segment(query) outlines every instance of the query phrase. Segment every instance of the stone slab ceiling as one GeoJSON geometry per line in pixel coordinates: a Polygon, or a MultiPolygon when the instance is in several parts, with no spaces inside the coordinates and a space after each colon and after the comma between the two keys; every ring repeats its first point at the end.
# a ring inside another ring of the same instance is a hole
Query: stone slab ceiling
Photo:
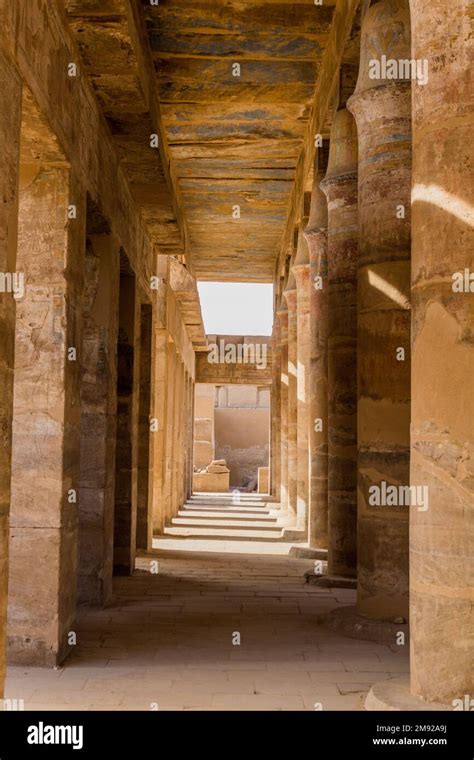
{"type": "Polygon", "coordinates": [[[124,171],[141,214],[159,251],[181,257],[198,280],[273,281],[276,261],[282,247],[298,156],[302,148],[322,59],[328,39],[336,0],[325,0],[321,6],[310,0],[162,0],[155,5],[149,0],[62,0],[86,70],[107,120],[124,171]],[[159,151],[150,149],[150,134],[159,134],[159,151]],[[240,219],[234,212],[240,206],[240,219]]]}
{"type": "Polygon", "coordinates": [[[159,6],[151,6],[149,0],[141,0],[156,72],[156,78],[164,126],[180,185],[196,277],[206,280],[272,281],[287,217],[290,192],[322,58],[330,28],[335,1],[319,6],[312,0],[293,2],[285,0],[160,0],[159,6]],[[234,206],[240,206],[240,219],[233,218],[234,206]],[[240,66],[240,76],[234,76],[237,62],[240,66]]]}

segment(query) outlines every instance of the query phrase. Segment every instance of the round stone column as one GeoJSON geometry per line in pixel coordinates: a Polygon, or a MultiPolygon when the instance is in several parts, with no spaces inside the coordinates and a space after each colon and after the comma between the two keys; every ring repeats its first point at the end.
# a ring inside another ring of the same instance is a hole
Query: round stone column
{"type": "Polygon", "coordinates": [[[309,431],[310,479],[309,544],[311,548],[327,548],[328,538],[328,399],[327,366],[328,292],[327,237],[327,200],[319,186],[323,178],[322,172],[316,171],[312,189],[309,221],[304,232],[308,247],[310,266],[310,371],[309,392],[310,420],[309,431]]]}
{"type": "Polygon", "coordinates": [[[280,462],[280,503],[282,512],[288,512],[288,313],[285,300],[282,296],[281,305],[277,313],[280,326],[279,334],[280,354],[280,462]]]}
{"type": "Polygon", "coordinates": [[[474,505],[474,390],[474,335],[474,196],[472,178],[472,148],[474,141],[471,70],[468,61],[471,7],[468,0],[411,0],[413,57],[428,64],[428,83],[413,85],[412,272],[412,387],[411,484],[427,489],[428,501],[427,510],[410,510],[410,576],[411,692],[425,699],[466,706],[465,694],[474,699],[473,653],[474,649],[473,587],[474,505]]]}
{"type": "Polygon", "coordinates": [[[297,522],[296,527],[300,530],[308,531],[309,499],[309,410],[310,340],[310,266],[308,249],[303,230],[307,220],[303,220],[298,233],[298,242],[296,255],[292,270],[296,282],[297,296],[296,302],[297,314],[296,326],[297,332],[297,358],[296,362],[297,374],[297,522]]]}
{"type": "Polygon", "coordinates": [[[327,198],[328,208],[328,576],[355,577],[357,564],[357,516],[356,497],[357,475],[357,270],[358,248],[357,205],[357,136],[354,118],[344,107],[336,113],[332,127],[328,168],[321,187],[327,198]]]}
{"type": "Polygon", "coordinates": [[[290,517],[296,518],[297,510],[297,372],[296,368],[297,358],[297,294],[294,276],[290,270],[287,284],[283,295],[286,301],[288,312],[288,392],[287,432],[288,452],[288,513],[290,517]]]}
{"type": "MultiPolygon", "coordinates": [[[[370,7],[363,19],[361,35],[361,58],[357,87],[346,105],[356,119],[359,144],[359,251],[358,332],[358,612],[369,617],[384,621],[408,617],[408,506],[403,503],[404,495],[400,488],[409,484],[410,386],[410,211],[411,133],[410,81],[387,78],[389,69],[384,70],[384,61],[410,60],[411,56],[409,0],[382,0],[370,7]],[[386,495],[389,487],[402,496],[401,500],[386,495]]],[[[404,73],[397,69],[390,74],[404,73]]]]}

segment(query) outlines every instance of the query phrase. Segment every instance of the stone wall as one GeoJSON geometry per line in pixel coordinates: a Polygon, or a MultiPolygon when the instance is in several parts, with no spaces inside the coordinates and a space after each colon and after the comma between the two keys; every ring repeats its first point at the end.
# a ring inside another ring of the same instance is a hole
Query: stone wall
{"type": "Polygon", "coordinates": [[[225,459],[230,470],[230,486],[240,487],[257,477],[259,467],[269,466],[270,402],[270,389],[256,386],[218,386],[216,396],[215,419],[215,442],[217,459],[225,459]]]}
{"type": "Polygon", "coordinates": [[[194,456],[193,462],[195,467],[202,469],[211,463],[215,458],[214,416],[215,396],[215,386],[210,384],[195,383],[194,431],[194,442],[193,446],[194,456]]]}

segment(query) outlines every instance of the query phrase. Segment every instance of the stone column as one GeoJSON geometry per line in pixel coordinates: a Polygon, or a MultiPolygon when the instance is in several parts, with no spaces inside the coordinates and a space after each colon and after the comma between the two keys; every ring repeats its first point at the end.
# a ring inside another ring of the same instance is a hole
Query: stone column
{"type": "Polygon", "coordinates": [[[385,56],[396,61],[411,58],[409,0],[382,0],[369,8],[362,21],[360,70],[356,90],[347,103],[357,122],[359,145],[359,235],[358,360],[358,609],[361,614],[378,619],[408,618],[408,505],[383,503],[386,486],[406,486],[409,482],[410,394],[410,260],[411,82],[371,77],[373,61],[385,56]],[[372,497],[377,488],[381,498],[372,497]]]}
{"type": "Polygon", "coordinates": [[[272,384],[270,405],[271,419],[271,444],[270,448],[271,466],[270,491],[271,495],[279,501],[280,497],[281,483],[281,418],[280,414],[281,398],[281,360],[280,337],[280,322],[277,312],[275,315],[272,338],[272,355],[273,359],[272,370],[272,384]]]}
{"type": "Polygon", "coordinates": [[[164,487],[166,428],[166,389],[167,367],[167,331],[159,325],[154,314],[154,321],[152,351],[152,374],[151,387],[152,391],[151,406],[151,448],[150,455],[152,475],[151,482],[152,492],[150,498],[152,503],[153,521],[153,533],[162,533],[164,525],[164,487]]]}
{"type": "Polygon", "coordinates": [[[411,486],[424,487],[428,496],[425,509],[410,509],[410,581],[411,691],[425,700],[438,700],[452,706],[452,699],[464,700],[466,694],[474,696],[473,668],[474,626],[472,607],[474,526],[473,493],[474,345],[471,334],[474,321],[474,270],[472,253],[474,249],[474,197],[472,179],[472,149],[474,138],[470,60],[470,3],[466,0],[411,0],[413,57],[429,64],[429,76],[427,85],[413,84],[412,290],[412,385],[411,486]],[[445,41],[449,32],[449,49],[445,41]]]}
{"type": "Polygon", "coordinates": [[[309,388],[310,354],[310,266],[308,249],[303,230],[308,219],[304,219],[299,230],[297,250],[292,270],[295,279],[297,292],[297,318],[296,322],[297,336],[297,483],[297,528],[308,532],[309,494],[309,467],[310,463],[309,450],[309,388]]]}
{"type": "Polygon", "coordinates": [[[188,440],[187,461],[188,465],[187,472],[186,499],[189,499],[192,493],[192,483],[193,461],[193,438],[194,416],[194,381],[192,375],[190,374],[189,379],[188,402],[188,431],[187,442],[188,440]]]}
{"type": "Polygon", "coordinates": [[[182,362],[181,369],[181,382],[180,405],[179,410],[180,414],[179,419],[179,449],[177,493],[178,498],[177,513],[183,504],[183,484],[185,477],[185,467],[184,463],[185,449],[185,416],[186,406],[185,402],[186,394],[186,374],[184,362],[182,362]]]}
{"type": "Polygon", "coordinates": [[[148,551],[152,546],[152,503],[149,499],[150,459],[150,434],[151,383],[152,317],[152,305],[144,302],[140,309],[141,322],[140,337],[139,394],[138,422],[137,429],[138,438],[137,447],[137,548],[148,551]]]}
{"type": "Polygon", "coordinates": [[[122,272],[120,278],[119,317],[119,327],[117,353],[118,370],[117,375],[117,432],[115,466],[114,554],[114,573],[122,575],[131,574],[134,570],[136,546],[136,511],[134,514],[134,495],[136,474],[134,432],[137,380],[136,365],[139,360],[139,345],[136,339],[136,287],[135,276],[131,273],[122,272]]]}
{"type": "Polygon", "coordinates": [[[195,404],[195,382],[193,378],[191,378],[190,388],[189,423],[189,466],[188,481],[187,498],[190,498],[193,492],[193,481],[194,459],[194,420],[195,410],[194,412],[195,404]]]}
{"type": "Polygon", "coordinates": [[[192,399],[193,383],[192,375],[188,373],[187,404],[186,431],[186,479],[184,500],[190,499],[191,491],[192,461],[193,454],[192,451],[192,429],[194,420],[193,415],[193,401],[192,399]]]}
{"type": "MultiPolygon", "coordinates": [[[[0,699],[2,699],[5,673],[6,622],[7,604],[10,489],[13,400],[14,352],[15,332],[15,301],[12,293],[6,288],[0,294],[0,425],[1,434],[0,457],[0,699]]],[[[17,225],[18,217],[18,183],[21,116],[21,81],[13,67],[0,50],[0,112],[2,116],[0,124],[0,153],[2,160],[0,171],[0,254],[0,273],[5,277],[16,272],[17,225]]],[[[3,15],[0,10],[0,21],[3,22],[3,15]]]]}
{"type": "Polygon", "coordinates": [[[86,218],[86,197],[75,177],[66,169],[52,165],[22,165],[20,184],[19,226],[17,267],[24,273],[26,285],[25,297],[17,303],[14,394],[8,634],[9,654],[11,662],[49,666],[57,666],[71,650],[76,608],[76,594],[80,457],[82,307],[86,218]],[[67,211],[75,206],[74,219],[67,211]]]}
{"type": "Polygon", "coordinates": [[[87,234],[85,259],[85,280],[82,347],[80,357],[82,375],[81,396],[81,443],[80,456],[79,509],[78,603],[104,607],[110,600],[112,595],[115,470],[117,392],[117,363],[116,358],[119,303],[119,245],[110,234],[87,234]]]}
{"type": "Polygon", "coordinates": [[[186,465],[187,420],[187,373],[184,361],[182,364],[182,384],[180,410],[180,439],[179,458],[178,489],[178,503],[177,512],[183,506],[185,499],[186,465]]]}
{"type": "Polygon", "coordinates": [[[288,515],[296,520],[297,510],[297,372],[296,368],[297,356],[297,315],[296,311],[297,305],[296,301],[297,297],[296,285],[294,276],[290,270],[286,287],[283,295],[287,303],[288,315],[288,398],[287,426],[288,470],[288,515]]]}
{"type": "Polygon", "coordinates": [[[180,448],[180,430],[181,408],[182,374],[182,364],[181,353],[178,347],[174,343],[174,371],[172,377],[172,381],[174,388],[172,411],[172,416],[170,421],[171,447],[170,476],[170,483],[171,489],[169,503],[169,519],[171,520],[176,516],[178,508],[178,491],[180,448]]]}
{"type": "Polygon", "coordinates": [[[168,333],[167,338],[167,370],[166,387],[167,391],[166,402],[166,434],[164,476],[164,525],[168,524],[172,515],[171,505],[172,491],[172,473],[174,434],[174,408],[176,360],[175,345],[168,333]]]}
{"type": "Polygon", "coordinates": [[[331,135],[329,159],[326,176],[321,185],[328,202],[328,435],[328,576],[356,577],[357,522],[356,492],[357,480],[357,268],[358,246],[357,213],[357,137],[355,121],[345,107],[335,114],[331,135]]]}
{"type": "Polygon", "coordinates": [[[165,500],[166,428],[167,420],[166,413],[167,389],[168,337],[166,327],[167,299],[167,291],[166,278],[169,263],[166,256],[158,256],[157,271],[160,278],[160,283],[157,290],[152,291],[153,304],[152,333],[150,424],[150,467],[151,471],[149,500],[152,506],[152,534],[162,534],[165,521],[165,500]]]}
{"type": "Polygon", "coordinates": [[[309,430],[310,478],[309,544],[311,548],[327,548],[328,542],[328,384],[327,379],[328,363],[328,289],[327,236],[327,200],[319,186],[324,174],[316,169],[311,198],[310,215],[306,229],[304,233],[307,241],[310,261],[310,379],[309,384],[310,426],[309,430]]]}
{"type": "Polygon", "coordinates": [[[180,503],[178,508],[181,508],[185,500],[186,483],[187,475],[187,425],[188,403],[188,374],[185,366],[183,365],[184,374],[183,395],[182,422],[182,442],[181,447],[182,467],[180,472],[179,491],[180,503]]]}
{"type": "Polygon", "coordinates": [[[284,297],[281,298],[281,306],[277,312],[280,328],[279,342],[280,346],[280,458],[280,477],[281,481],[279,498],[281,511],[286,513],[288,510],[288,313],[284,297]]]}

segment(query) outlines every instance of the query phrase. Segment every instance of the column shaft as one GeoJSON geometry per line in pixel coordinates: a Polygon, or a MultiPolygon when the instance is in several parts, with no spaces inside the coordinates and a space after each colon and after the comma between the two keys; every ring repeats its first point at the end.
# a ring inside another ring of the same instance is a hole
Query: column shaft
{"type": "Polygon", "coordinates": [[[110,601],[112,593],[115,469],[117,390],[117,363],[116,358],[119,306],[119,245],[111,235],[87,234],[85,260],[85,288],[82,347],[80,356],[82,376],[81,395],[81,431],[79,509],[78,603],[102,606],[110,601]]]}
{"type": "Polygon", "coordinates": [[[22,169],[20,189],[18,252],[17,266],[25,274],[26,290],[24,298],[17,303],[14,398],[8,637],[10,661],[26,664],[57,666],[72,648],[67,634],[75,628],[77,561],[81,386],[82,306],[86,218],[86,198],[70,170],[46,165],[24,165],[22,169]],[[68,218],[68,209],[74,203],[77,218],[68,218]]]}
{"type": "Polygon", "coordinates": [[[283,303],[278,312],[278,316],[280,324],[280,417],[280,465],[281,481],[279,498],[282,512],[288,512],[288,313],[283,297],[282,299],[283,303]]]}
{"type": "Polygon", "coordinates": [[[292,268],[296,283],[297,293],[297,359],[296,363],[297,373],[297,529],[308,531],[309,499],[310,490],[309,485],[310,464],[309,447],[309,410],[310,340],[310,271],[309,256],[306,242],[303,231],[306,221],[304,220],[298,234],[298,247],[294,264],[292,268]]]}
{"type": "Polygon", "coordinates": [[[293,274],[289,273],[289,285],[284,293],[288,310],[288,391],[287,422],[288,474],[288,513],[290,517],[296,518],[297,510],[297,366],[297,337],[296,288],[293,274]]]}
{"type": "Polygon", "coordinates": [[[323,180],[322,172],[316,172],[312,191],[310,217],[305,233],[308,246],[310,266],[310,393],[309,403],[310,407],[309,445],[310,475],[309,545],[313,548],[326,549],[328,544],[328,345],[328,289],[327,236],[327,201],[318,184],[323,180]]]}
{"type": "Polygon", "coordinates": [[[411,59],[409,0],[383,0],[370,8],[363,19],[359,78],[355,92],[347,103],[356,118],[359,142],[359,236],[358,351],[358,608],[361,613],[376,618],[408,618],[408,505],[383,503],[386,486],[407,486],[409,482],[410,386],[410,211],[411,133],[410,82],[372,79],[369,72],[375,49],[394,59],[411,59]],[[374,498],[375,489],[380,489],[380,499],[374,498]]]}
{"type": "Polygon", "coordinates": [[[429,498],[426,510],[410,509],[410,571],[411,691],[426,700],[437,700],[452,705],[452,700],[474,695],[473,654],[474,650],[473,585],[474,512],[473,443],[474,395],[473,391],[474,353],[472,330],[474,323],[474,281],[472,252],[474,248],[474,198],[472,178],[472,148],[474,141],[471,71],[467,56],[473,45],[470,39],[470,3],[466,0],[411,0],[413,57],[430,65],[427,85],[413,85],[412,296],[412,386],[411,485],[425,488],[429,498]],[[449,32],[449,54],[445,46],[449,32]]]}
{"type": "Polygon", "coordinates": [[[356,498],[357,472],[357,268],[358,245],[357,224],[357,138],[354,120],[345,107],[337,112],[333,125],[327,174],[321,185],[328,201],[328,429],[328,574],[352,577],[356,575],[357,520],[356,498]]]}
{"type": "MultiPolygon", "coordinates": [[[[10,477],[11,471],[15,327],[15,301],[12,292],[2,292],[0,298],[0,427],[2,432],[0,451],[0,700],[3,696],[5,673],[6,624],[9,550],[10,477]]],[[[0,207],[0,272],[13,274],[16,270],[17,229],[18,217],[18,185],[21,115],[21,82],[14,68],[0,50],[0,112],[2,116],[0,127],[0,153],[2,160],[0,171],[0,196],[2,200],[0,207]]]]}
{"type": "Polygon", "coordinates": [[[328,542],[328,385],[327,381],[328,365],[328,276],[327,249],[327,201],[318,184],[322,181],[322,173],[316,172],[312,193],[310,217],[305,233],[308,246],[310,263],[310,380],[309,384],[310,424],[309,448],[310,452],[310,501],[309,524],[309,543],[312,548],[327,548],[328,542]]]}
{"type": "Polygon", "coordinates": [[[118,370],[117,383],[117,433],[115,467],[114,558],[114,573],[122,575],[130,574],[134,569],[136,545],[136,475],[136,438],[134,434],[134,424],[137,418],[137,362],[139,362],[139,344],[136,331],[137,312],[135,275],[122,272],[120,278],[119,317],[119,331],[117,353],[118,370]]]}
{"type": "Polygon", "coordinates": [[[140,339],[139,396],[138,420],[137,431],[138,436],[137,447],[137,548],[144,550],[150,549],[152,544],[152,503],[149,499],[150,459],[150,421],[151,399],[151,362],[152,340],[152,304],[142,303],[140,311],[141,320],[140,339]]]}
{"type": "Polygon", "coordinates": [[[270,468],[270,492],[272,496],[279,500],[281,487],[281,416],[280,412],[281,402],[281,360],[280,337],[280,324],[278,314],[275,315],[272,339],[272,355],[273,359],[272,372],[272,384],[270,404],[271,423],[270,468]]]}
{"type": "Polygon", "coordinates": [[[170,338],[168,333],[167,356],[167,362],[168,368],[166,384],[167,391],[166,434],[166,445],[164,482],[164,525],[168,524],[172,515],[171,503],[172,493],[172,469],[174,449],[174,410],[175,388],[176,355],[174,342],[170,338]]]}

